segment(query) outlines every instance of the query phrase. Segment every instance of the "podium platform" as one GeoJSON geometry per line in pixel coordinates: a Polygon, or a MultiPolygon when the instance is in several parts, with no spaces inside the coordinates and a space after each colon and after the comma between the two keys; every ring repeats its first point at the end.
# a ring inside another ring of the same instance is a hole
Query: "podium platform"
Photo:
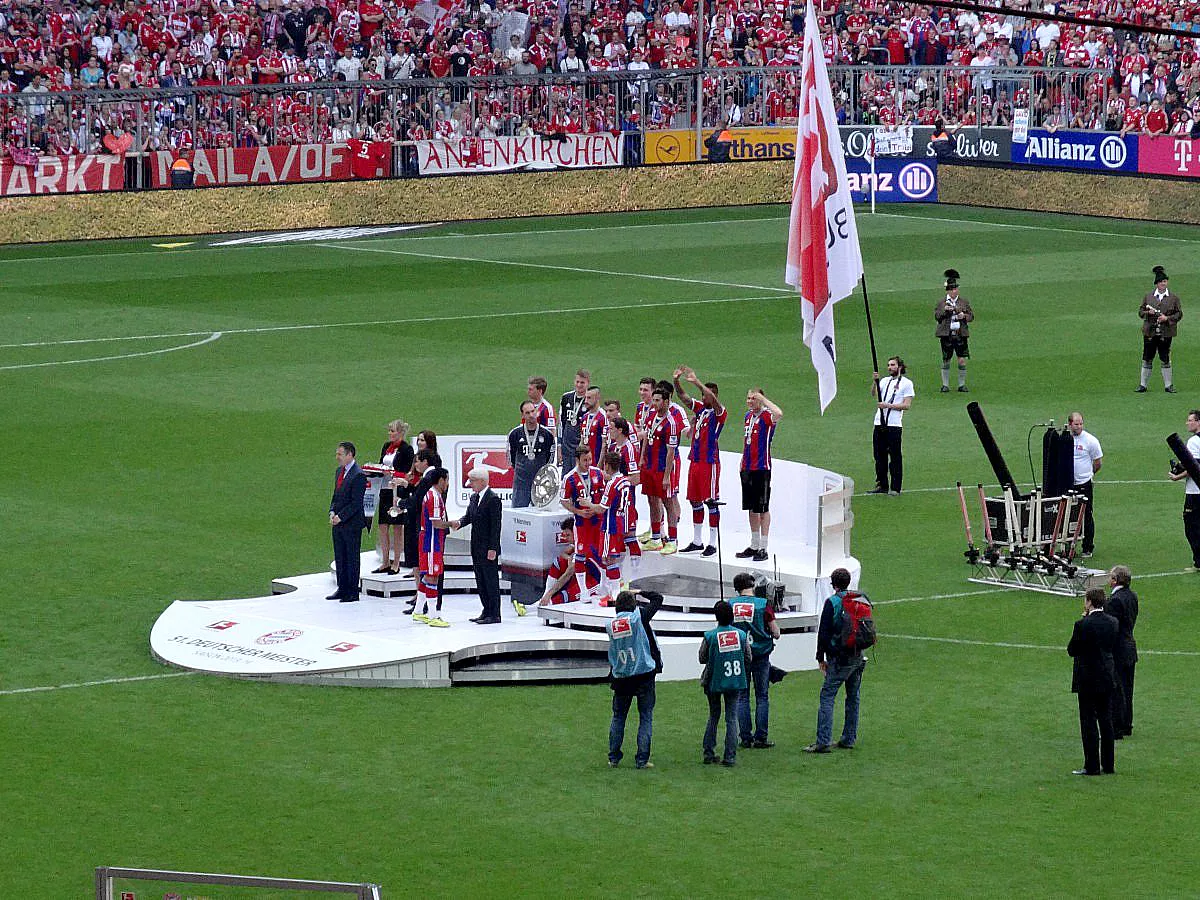
{"type": "MultiPolygon", "coordinates": [[[[542,607],[528,605],[528,615],[518,618],[508,593],[510,573],[521,566],[519,555],[511,552],[508,570],[502,556],[502,623],[482,626],[469,622],[481,612],[470,565],[468,532],[460,531],[448,537],[442,616],[451,627],[437,629],[422,625],[403,613],[416,589],[411,577],[370,574],[380,563],[374,550],[362,552],[360,602],[341,603],[324,599],[336,588],[332,570],[274,579],[271,595],[228,600],[176,600],[159,616],[150,633],[151,655],[168,665],[209,674],[288,683],[392,687],[438,687],[481,684],[517,684],[602,681],[608,674],[606,624],[614,610],[582,602],[542,607]]],[[[848,568],[856,585],[860,564],[849,553],[853,483],[842,476],[785,460],[776,460],[774,491],[781,510],[774,517],[768,561],[758,564],[735,556],[748,542],[745,513],[725,508],[720,555],[645,553],[632,585],[663,592],[665,605],[653,621],[664,659],[663,680],[699,679],[697,652],[700,636],[715,624],[710,609],[720,596],[730,596],[733,576],[745,570],[784,583],[786,609],[779,614],[782,636],[772,657],[773,664],[790,671],[815,668],[815,635],[821,601],[831,592],[827,574],[838,566],[848,568]]],[[[452,491],[447,500],[450,517],[460,516],[470,495],[460,488],[473,457],[487,448],[488,437],[446,438],[451,446],[464,445],[452,470],[452,491]]],[[[728,497],[736,497],[737,455],[723,453],[722,487],[728,497]]],[[[537,515],[551,526],[567,514],[553,510],[537,515]]]]}

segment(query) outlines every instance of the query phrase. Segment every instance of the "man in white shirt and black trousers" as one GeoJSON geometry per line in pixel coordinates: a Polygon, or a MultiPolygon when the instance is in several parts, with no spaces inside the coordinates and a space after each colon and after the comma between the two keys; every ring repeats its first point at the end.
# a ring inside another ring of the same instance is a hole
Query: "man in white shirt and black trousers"
{"type": "MultiPolygon", "coordinates": [[[[1192,571],[1200,571],[1200,484],[1184,469],[1170,472],[1169,477],[1172,481],[1186,480],[1183,512],[1184,530],[1191,549],[1193,559],[1192,571]]],[[[1200,464],[1200,409],[1194,409],[1189,412],[1185,427],[1190,435],[1185,445],[1188,452],[1196,462],[1200,464]]]]}
{"type": "Polygon", "coordinates": [[[1102,465],[1103,452],[1099,441],[1083,428],[1084,421],[1081,412],[1071,412],[1068,418],[1068,428],[1073,437],[1073,476],[1074,490],[1086,497],[1086,503],[1082,544],[1083,557],[1091,557],[1093,553],[1095,530],[1093,512],[1094,474],[1098,472],[1102,465]]]}
{"type": "Polygon", "coordinates": [[[912,381],[906,377],[906,368],[902,359],[896,356],[887,360],[888,375],[882,378],[875,371],[872,393],[878,400],[874,419],[873,450],[876,473],[876,488],[868,493],[900,495],[902,488],[903,469],[902,446],[902,420],[905,411],[910,408],[915,393],[912,381]]]}

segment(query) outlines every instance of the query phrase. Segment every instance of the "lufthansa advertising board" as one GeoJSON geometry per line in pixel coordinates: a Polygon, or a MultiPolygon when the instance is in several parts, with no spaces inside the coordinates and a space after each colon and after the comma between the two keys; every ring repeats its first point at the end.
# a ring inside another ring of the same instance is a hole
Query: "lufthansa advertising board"
{"type": "Polygon", "coordinates": [[[877,202],[937,202],[936,161],[915,160],[904,158],[877,159],[873,177],[869,162],[857,159],[846,159],[851,198],[855,202],[870,202],[872,179],[875,185],[875,198],[877,202]]]}
{"type": "Polygon", "coordinates": [[[1012,160],[1014,164],[1128,173],[1138,171],[1138,140],[1134,137],[1124,137],[1109,133],[1058,131],[1053,133],[1040,129],[1030,130],[1027,144],[1012,143],[1012,160]]]}

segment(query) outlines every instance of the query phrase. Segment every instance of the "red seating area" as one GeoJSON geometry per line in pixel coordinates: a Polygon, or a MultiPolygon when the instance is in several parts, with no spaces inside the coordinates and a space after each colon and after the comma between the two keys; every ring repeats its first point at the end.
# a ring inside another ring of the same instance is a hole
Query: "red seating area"
{"type": "MultiPolygon", "coordinates": [[[[504,0],[496,6],[457,0],[168,0],[83,3],[78,0],[0,0],[0,96],[23,91],[22,104],[4,102],[0,139],[6,145],[60,153],[94,148],[103,135],[143,121],[145,147],[322,141],[358,136],[388,140],[424,136],[688,126],[692,115],[681,90],[570,90],[556,103],[546,90],[525,98],[476,91],[464,115],[461,93],[444,103],[413,97],[411,111],[390,103],[363,114],[372,99],[368,90],[322,100],[276,96],[205,105],[195,120],[181,103],[167,100],[144,107],[140,120],[130,108],[107,108],[90,123],[77,105],[53,103],[49,95],[67,90],[292,84],[409,78],[692,69],[699,66],[696,0],[596,0],[591,6],[572,0],[504,0]]],[[[822,40],[831,65],[899,64],[922,68],[954,63],[979,69],[983,79],[989,67],[1077,68],[1089,71],[1086,95],[1059,97],[1046,85],[1033,98],[1036,125],[1166,131],[1200,110],[1200,0],[1090,0],[1058,4],[1058,13],[1177,28],[1179,37],[1144,35],[1137,41],[1090,28],[868,0],[821,0],[822,40]]],[[[747,125],[786,119],[795,79],[770,77],[750,89],[742,78],[722,77],[721,69],[743,66],[787,67],[799,62],[803,5],[782,0],[734,0],[709,4],[703,34],[707,125],[731,104],[747,125]]],[[[1006,124],[1018,89],[981,87],[979,78],[958,86],[951,100],[914,93],[869,76],[856,87],[844,112],[846,122],[928,122],[939,115],[971,123],[975,98],[985,96],[984,124],[1006,124]]]]}

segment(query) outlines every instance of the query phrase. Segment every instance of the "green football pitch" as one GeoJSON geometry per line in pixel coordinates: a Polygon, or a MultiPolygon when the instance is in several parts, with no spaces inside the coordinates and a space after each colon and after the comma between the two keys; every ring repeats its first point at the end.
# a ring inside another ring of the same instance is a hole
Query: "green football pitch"
{"type": "Polygon", "coordinates": [[[638,378],[690,364],[740,411],[747,387],[759,385],[786,410],[774,452],[842,472],[871,487],[869,357],[860,295],[837,306],[840,394],[822,418],[794,297],[782,284],[787,209],[766,207],[459,224],[366,237],[217,247],[211,238],[0,248],[0,381],[7,449],[0,461],[3,530],[0,647],[0,810],[0,898],[85,898],[99,864],[382,882],[387,897],[646,896],[1185,896],[1197,891],[1195,777],[1200,618],[1181,520],[1182,486],[1167,482],[1167,433],[1180,430],[1200,388],[1200,229],[940,206],[910,207],[858,217],[880,355],[904,355],[918,395],[905,421],[906,494],[856,497],[853,547],[883,635],[864,680],[859,748],[811,758],[819,673],[795,673],[772,692],[772,751],[743,751],[733,771],[699,765],[705,704],[697,684],[659,685],[652,772],[605,766],[610,691],[601,686],[378,691],[254,683],[171,672],[149,658],[148,630],[173,599],[260,596],[274,577],[323,570],[330,560],[326,502],[336,441],[350,439],[374,454],[392,417],[443,433],[500,433],[513,425],[528,375],[544,374],[554,396],[586,365],[605,394],[632,403],[638,378]],[[1066,644],[1079,601],[970,585],[954,483],[994,480],[964,407],[980,401],[1017,480],[1029,482],[1029,427],[1080,409],[1106,451],[1097,487],[1097,567],[1130,564],[1141,600],[1136,734],[1117,745],[1117,778],[1071,778],[1082,759],[1066,644]],[[1178,395],[1165,395],[1156,370],[1149,393],[1134,395],[1141,349],[1136,311],[1157,263],[1166,268],[1187,312],[1175,347],[1178,395]],[[940,394],[932,312],[946,266],[957,268],[975,309],[969,394],[940,394]]]}

